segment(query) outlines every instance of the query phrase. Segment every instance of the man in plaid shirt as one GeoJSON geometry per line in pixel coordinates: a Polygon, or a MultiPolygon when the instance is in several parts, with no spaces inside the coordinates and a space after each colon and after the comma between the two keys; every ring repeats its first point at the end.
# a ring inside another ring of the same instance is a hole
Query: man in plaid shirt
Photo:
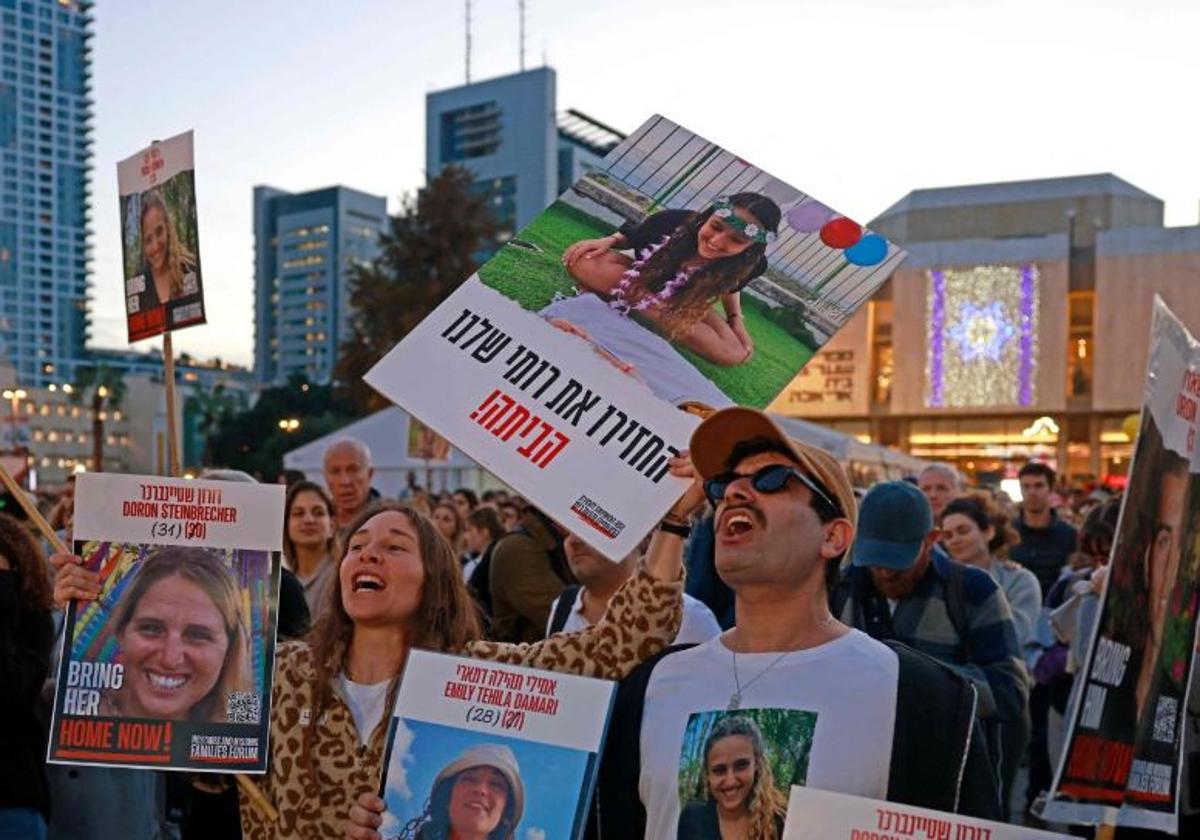
{"type": "Polygon", "coordinates": [[[852,561],[832,594],[833,613],[842,621],[878,639],[894,639],[935,658],[972,680],[979,693],[978,717],[985,722],[993,764],[1000,779],[1000,769],[1015,767],[1017,755],[1004,755],[1022,749],[1028,737],[1029,677],[1021,656],[1012,611],[1003,592],[986,572],[954,562],[937,544],[940,533],[934,525],[929,503],[917,488],[907,482],[897,481],[877,484],[862,501],[852,561]]]}

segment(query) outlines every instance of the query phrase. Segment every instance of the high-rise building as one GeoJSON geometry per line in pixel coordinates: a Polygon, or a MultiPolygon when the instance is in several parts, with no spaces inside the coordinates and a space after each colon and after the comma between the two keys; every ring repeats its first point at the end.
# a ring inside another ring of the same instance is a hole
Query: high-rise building
{"type": "Polygon", "coordinates": [[[266,186],[254,187],[255,279],[255,376],[263,385],[283,384],[294,372],[323,385],[331,380],[340,344],[349,336],[351,280],[355,265],[370,263],[379,254],[379,236],[387,227],[386,198],[339,186],[295,194],[266,186]]]}
{"type": "Polygon", "coordinates": [[[1,0],[0,5],[0,356],[10,361],[21,384],[37,387],[72,377],[75,363],[83,358],[89,326],[87,284],[91,107],[90,66],[91,0],[1,0]]]}
{"type": "MultiPolygon", "coordinates": [[[[430,93],[426,101],[426,171],[431,178],[449,164],[466,168],[475,175],[475,189],[488,197],[499,228],[498,243],[503,243],[541,211],[581,175],[597,165],[625,135],[573,109],[556,116],[556,74],[552,68],[544,67],[430,93]]],[[[478,256],[488,257],[494,248],[478,256]]]]}

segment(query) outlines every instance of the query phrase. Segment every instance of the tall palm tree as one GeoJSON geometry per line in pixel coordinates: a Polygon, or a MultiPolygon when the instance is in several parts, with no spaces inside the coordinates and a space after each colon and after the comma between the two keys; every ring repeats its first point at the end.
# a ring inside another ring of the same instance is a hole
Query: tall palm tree
{"type": "Polygon", "coordinates": [[[195,411],[197,432],[204,436],[204,445],[201,456],[201,465],[210,467],[212,454],[212,438],[221,422],[226,417],[245,408],[244,396],[239,392],[230,392],[223,383],[218,383],[209,391],[197,389],[189,396],[184,409],[195,411]]]}
{"type": "Polygon", "coordinates": [[[72,403],[79,404],[88,398],[92,414],[92,446],[91,469],[97,473],[103,470],[104,425],[107,418],[107,411],[119,408],[125,393],[125,385],[122,371],[102,364],[77,368],[76,379],[69,396],[72,403]]]}

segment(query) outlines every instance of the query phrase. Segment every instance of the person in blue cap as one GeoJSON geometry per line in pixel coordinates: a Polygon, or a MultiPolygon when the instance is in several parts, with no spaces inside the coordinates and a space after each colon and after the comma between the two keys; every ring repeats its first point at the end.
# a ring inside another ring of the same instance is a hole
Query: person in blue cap
{"type": "Polygon", "coordinates": [[[831,599],[832,612],[844,623],[880,640],[896,640],[939,660],[972,681],[979,693],[978,716],[984,723],[996,777],[1016,763],[1006,760],[1004,746],[1011,741],[1006,730],[1027,731],[1029,677],[1021,656],[1012,610],[1002,590],[986,572],[954,562],[938,544],[942,532],[935,526],[929,502],[918,488],[903,480],[876,484],[861,502],[852,558],[834,589],[831,599]]]}

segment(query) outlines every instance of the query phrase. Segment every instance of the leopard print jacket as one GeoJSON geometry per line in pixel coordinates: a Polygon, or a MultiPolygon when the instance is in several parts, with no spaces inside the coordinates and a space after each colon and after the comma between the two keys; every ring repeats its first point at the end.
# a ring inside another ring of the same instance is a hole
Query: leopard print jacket
{"type": "MultiPolygon", "coordinates": [[[[271,823],[240,789],[243,836],[245,840],[296,840],[314,838],[344,838],[350,806],[362,793],[378,792],[390,714],[385,715],[364,746],[336,682],[331,701],[319,720],[310,721],[316,672],[312,649],[305,642],[282,643],[277,652],[272,699],[268,774],[254,779],[279,813],[279,820],[271,823]],[[303,749],[305,729],[315,725],[311,764],[303,749]]],[[[647,658],[666,646],[675,637],[681,620],[683,582],[661,583],[642,568],[614,595],[602,620],[576,633],[558,634],[539,642],[519,644],[478,641],[469,644],[463,654],[476,658],[606,679],[621,679],[647,658]]]]}

